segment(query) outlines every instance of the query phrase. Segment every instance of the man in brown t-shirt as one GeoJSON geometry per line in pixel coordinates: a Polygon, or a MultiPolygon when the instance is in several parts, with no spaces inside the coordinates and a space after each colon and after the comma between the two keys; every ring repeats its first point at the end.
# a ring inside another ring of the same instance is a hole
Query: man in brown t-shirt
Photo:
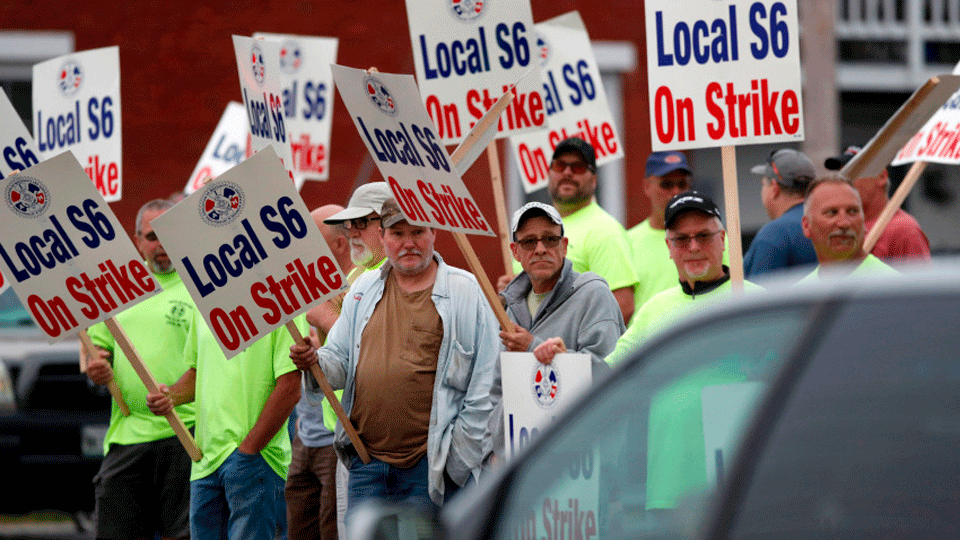
{"type": "Polygon", "coordinates": [[[494,363],[499,350],[497,323],[473,275],[446,265],[434,251],[435,232],[429,228],[407,223],[395,201],[386,202],[381,213],[381,235],[388,260],[378,272],[367,272],[356,281],[344,302],[342,314],[331,329],[326,344],[318,351],[307,345],[291,347],[291,358],[304,371],[317,361],[334,388],[344,388],[343,405],[372,459],[367,465],[361,461],[339,425],[335,445],[350,469],[348,510],[364,499],[379,498],[394,502],[431,501],[439,505],[479,470],[482,454],[482,438],[491,409],[490,394],[494,363]]]}

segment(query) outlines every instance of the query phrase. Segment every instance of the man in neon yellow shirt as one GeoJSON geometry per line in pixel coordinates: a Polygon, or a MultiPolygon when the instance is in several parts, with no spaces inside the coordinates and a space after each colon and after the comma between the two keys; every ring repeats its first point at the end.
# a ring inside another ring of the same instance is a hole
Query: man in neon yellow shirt
{"type": "Polygon", "coordinates": [[[549,173],[549,189],[553,204],[563,218],[563,226],[569,241],[567,255],[575,272],[594,272],[606,280],[618,303],[625,323],[629,321],[634,311],[635,291],[638,282],[634,271],[630,249],[623,226],[597,204],[594,198],[597,183],[595,151],[591,145],[580,138],[573,137],[561,141],[555,148],[549,173]]]}
{"type": "Polygon", "coordinates": [[[693,182],[691,169],[683,153],[676,151],[652,152],[648,157],[643,182],[644,192],[650,200],[651,206],[650,215],[645,220],[628,230],[627,236],[632,252],[632,259],[639,283],[636,289],[635,300],[635,312],[638,312],[645,302],[657,293],[676,285],[679,278],[676,268],[670,258],[665,239],[666,235],[664,214],[668,201],[674,196],[689,189],[693,182]]]}
{"type": "Polygon", "coordinates": [[[865,224],[860,195],[855,186],[839,174],[815,179],[808,189],[804,205],[804,213],[801,222],[804,234],[813,244],[819,264],[812,273],[802,279],[800,283],[813,281],[826,276],[856,276],[880,273],[896,274],[897,272],[875,256],[864,252],[865,224]]]}
{"type": "MultiPolygon", "coordinates": [[[[189,536],[189,489],[190,459],[166,419],[154,416],[146,406],[147,389],[103,322],[88,329],[91,339],[99,350],[99,357],[89,361],[87,375],[98,385],[115,380],[130,411],[130,416],[122,416],[116,402],[112,404],[110,424],[104,442],[104,460],[94,481],[96,494],[97,538],[114,539],[151,538],[158,532],[162,538],[185,538],[189,536]]],[[[135,244],[164,291],[125,310],[116,317],[151,373],[161,383],[172,384],[189,368],[182,354],[195,306],[151,226],[151,221],[173,206],[168,200],[157,199],[148,202],[139,210],[136,221],[135,244]]],[[[188,428],[194,425],[194,406],[184,403],[175,410],[188,428]]]]}
{"type": "MultiPolygon", "coordinates": [[[[172,386],[160,385],[160,393],[147,394],[147,405],[154,414],[164,415],[177,405],[196,401],[196,440],[203,454],[202,459],[192,465],[190,481],[190,530],[192,540],[208,540],[228,538],[232,540],[273,540],[278,533],[285,538],[287,529],[284,484],[291,455],[287,421],[300,397],[300,375],[288,356],[293,340],[286,327],[280,327],[228,360],[199,313],[195,312],[184,351],[190,369],[172,386]]],[[[294,319],[302,334],[309,328],[302,314],[294,319]]]]}
{"type": "MultiPolygon", "coordinates": [[[[697,303],[730,297],[732,289],[728,268],[723,263],[725,248],[725,233],[723,229],[719,210],[711,199],[694,191],[686,191],[673,197],[665,209],[666,243],[669,255],[679,276],[679,283],[652,296],[636,314],[625,332],[618,341],[615,349],[607,358],[608,363],[615,364],[621,361],[647,337],[662,329],[697,303]]],[[[748,290],[760,288],[749,282],[744,282],[744,288],[748,290]]]]}

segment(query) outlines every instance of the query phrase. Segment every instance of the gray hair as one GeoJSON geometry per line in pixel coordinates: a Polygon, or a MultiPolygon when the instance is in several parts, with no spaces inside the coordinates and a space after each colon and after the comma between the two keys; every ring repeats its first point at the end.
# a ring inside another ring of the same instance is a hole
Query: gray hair
{"type": "Polygon", "coordinates": [[[143,215],[148,211],[164,211],[168,210],[174,206],[174,203],[167,199],[154,199],[144,204],[139,210],[136,217],[136,236],[142,236],[143,215]]]}

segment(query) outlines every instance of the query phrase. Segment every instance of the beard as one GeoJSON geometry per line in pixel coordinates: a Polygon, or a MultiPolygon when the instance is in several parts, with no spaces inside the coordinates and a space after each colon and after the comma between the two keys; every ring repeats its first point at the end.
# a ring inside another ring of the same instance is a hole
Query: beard
{"type": "Polygon", "coordinates": [[[147,260],[148,265],[152,272],[156,274],[168,274],[174,271],[174,268],[171,260],[167,256],[161,261],[156,257],[147,260]]]}
{"type": "Polygon", "coordinates": [[[357,266],[365,266],[371,262],[374,256],[373,252],[361,240],[350,240],[350,254],[352,263],[357,266]]]}
{"type": "Polygon", "coordinates": [[[431,264],[432,257],[425,257],[421,251],[414,249],[410,249],[408,250],[401,250],[397,255],[397,264],[393,265],[394,269],[400,274],[405,275],[415,275],[421,273],[431,264]],[[401,267],[399,263],[400,259],[408,255],[416,255],[420,257],[420,261],[413,266],[401,267]]]}

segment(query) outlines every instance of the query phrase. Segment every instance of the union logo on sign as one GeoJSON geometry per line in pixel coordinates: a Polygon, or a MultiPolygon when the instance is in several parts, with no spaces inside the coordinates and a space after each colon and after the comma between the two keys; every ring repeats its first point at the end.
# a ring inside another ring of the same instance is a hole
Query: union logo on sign
{"type": "Polygon", "coordinates": [[[533,394],[538,404],[542,407],[550,407],[556,402],[559,391],[559,374],[553,366],[548,364],[543,364],[538,362],[533,374],[532,387],[533,394]]]}
{"type": "Polygon", "coordinates": [[[251,52],[251,69],[253,77],[259,86],[263,85],[265,77],[265,63],[263,54],[258,45],[253,45],[251,52]]]}
{"type": "Polygon", "coordinates": [[[245,203],[245,196],[240,186],[232,182],[222,181],[208,186],[205,191],[201,194],[199,208],[201,218],[207,223],[214,226],[223,226],[234,220],[241,212],[245,203]]]}
{"type": "Polygon", "coordinates": [[[536,42],[539,51],[540,59],[540,65],[543,66],[547,64],[550,55],[551,49],[550,43],[544,35],[538,32],[536,34],[537,37],[536,42]]]}
{"type": "Polygon", "coordinates": [[[21,175],[17,175],[15,179],[10,180],[4,191],[4,197],[10,209],[22,217],[29,218],[38,218],[49,208],[50,200],[48,188],[41,182],[34,178],[21,175]]]}
{"type": "Polygon", "coordinates": [[[480,17],[483,13],[485,1],[483,0],[450,0],[450,8],[457,18],[463,21],[472,21],[480,17]]]}
{"type": "Polygon", "coordinates": [[[64,62],[58,73],[58,89],[64,97],[71,97],[77,94],[82,85],[84,78],[83,68],[80,63],[75,60],[71,59],[64,62]]]}
{"type": "Polygon", "coordinates": [[[281,45],[280,52],[280,67],[282,72],[292,75],[298,72],[302,65],[303,61],[303,56],[301,47],[296,41],[288,40],[281,45]]]}
{"type": "Polygon", "coordinates": [[[367,76],[364,80],[364,84],[366,92],[371,101],[385,114],[389,116],[396,116],[398,109],[397,105],[388,88],[378,79],[372,76],[367,76]]]}

